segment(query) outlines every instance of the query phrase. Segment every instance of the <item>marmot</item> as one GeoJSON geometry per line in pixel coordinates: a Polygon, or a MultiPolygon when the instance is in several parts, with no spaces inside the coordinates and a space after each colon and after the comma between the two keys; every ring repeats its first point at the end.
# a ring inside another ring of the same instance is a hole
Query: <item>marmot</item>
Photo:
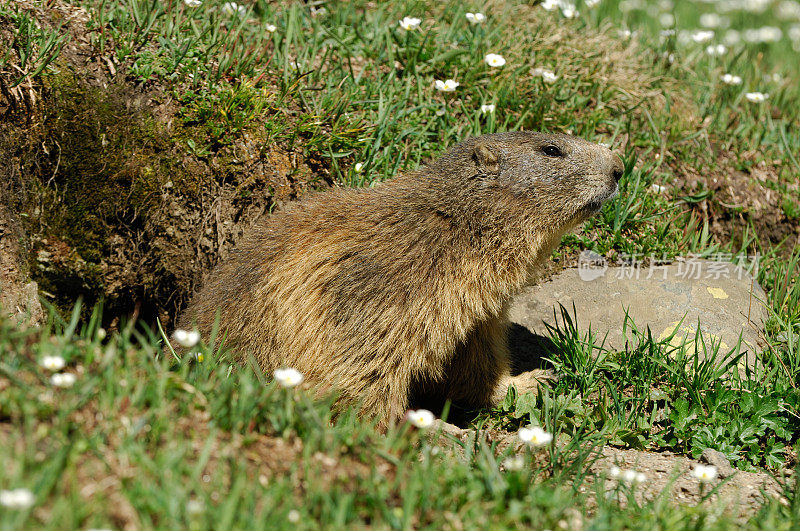
{"type": "Polygon", "coordinates": [[[219,331],[227,345],[243,355],[252,354],[266,371],[292,366],[302,372],[308,385],[320,393],[335,389],[340,403],[359,403],[364,413],[378,417],[385,426],[405,415],[411,396],[431,396],[475,406],[490,406],[503,399],[510,383],[522,392],[536,389],[535,374],[510,375],[506,316],[511,297],[532,280],[538,264],[547,259],[565,232],[597,212],[604,201],[615,195],[623,169],[621,160],[606,147],[570,136],[529,132],[508,132],[471,138],[456,145],[428,166],[369,189],[337,189],[314,194],[254,226],[227,260],[217,266],[179,320],[180,328],[197,328],[206,338],[219,316],[219,331]]]}

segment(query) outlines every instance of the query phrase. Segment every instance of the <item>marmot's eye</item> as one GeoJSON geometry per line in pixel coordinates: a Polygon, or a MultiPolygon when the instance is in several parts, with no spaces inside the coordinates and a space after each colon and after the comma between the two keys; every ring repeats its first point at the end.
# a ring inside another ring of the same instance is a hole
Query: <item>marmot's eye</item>
{"type": "Polygon", "coordinates": [[[553,145],[546,145],[542,150],[544,154],[550,157],[559,157],[563,156],[561,150],[557,147],[553,145]]]}

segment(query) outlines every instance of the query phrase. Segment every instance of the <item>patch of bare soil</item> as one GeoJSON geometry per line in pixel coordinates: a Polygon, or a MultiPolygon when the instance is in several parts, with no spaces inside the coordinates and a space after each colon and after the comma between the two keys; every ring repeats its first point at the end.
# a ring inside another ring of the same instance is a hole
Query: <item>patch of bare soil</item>
{"type": "MultiPolygon", "coordinates": [[[[26,282],[26,267],[23,257],[24,234],[20,226],[19,219],[5,205],[0,202],[0,311],[12,316],[20,323],[37,324],[43,320],[44,314],[38,298],[38,288],[35,282],[26,282]]],[[[0,192],[3,192],[3,186],[0,182],[0,192]]]]}
{"type": "MultiPolygon", "coordinates": [[[[622,469],[632,469],[645,474],[647,480],[634,490],[637,502],[645,503],[658,497],[666,490],[669,500],[680,505],[716,504],[740,520],[745,520],[755,514],[765,502],[767,496],[781,499],[781,486],[775,478],[765,472],[748,472],[735,470],[719,452],[710,453],[709,457],[696,460],[666,452],[650,452],[604,447],[601,456],[591,467],[591,472],[597,476],[608,476],[611,467],[616,466],[622,469]],[[699,464],[712,464],[718,467],[719,477],[707,485],[702,485],[690,472],[699,464]],[[703,502],[704,494],[716,488],[716,492],[703,502]]],[[[605,485],[607,492],[612,492],[616,485],[616,480],[608,480],[605,485]]]]}
{"type": "MultiPolygon", "coordinates": [[[[705,191],[709,192],[708,196],[692,205],[693,210],[704,220],[708,220],[710,230],[719,241],[740,243],[746,231],[752,229],[760,242],[768,246],[785,243],[783,249],[789,252],[800,240],[800,223],[787,217],[781,205],[783,195],[765,184],[779,182],[779,168],[762,160],[756,163],[747,171],[736,168],[734,153],[720,153],[717,169],[697,168],[685,163],[675,169],[679,177],[674,184],[685,194],[694,194],[705,191]]],[[[750,159],[756,160],[755,154],[749,154],[750,159]]]]}
{"type": "MultiPolygon", "coordinates": [[[[594,490],[593,482],[605,477],[604,487],[608,496],[615,495],[618,480],[610,478],[610,469],[615,466],[622,470],[633,470],[645,474],[647,480],[635,487],[633,492],[638,503],[646,503],[666,494],[670,503],[694,506],[700,504],[713,505],[718,509],[722,507],[737,519],[743,521],[755,515],[769,496],[783,501],[781,485],[773,476],[765,472],[745,472],[733,468],[723,454],[709,449],[697,460],[667,452],[651,452],[605,446],[589,459],[595,459],[589,469],[589,476],[580,491],[590,493],[594,490]],[[690,472],[699,464],[716,466],[719,474],[715,481],[703,486],[690,472]]],[[[500,448],[514,447],[517,452],[525,451],[516,434],[494,431],[486,434],[490,440],[498,443],[500,448]]],[[[460,430],[453,425],[447,432],[452,436],[462,440],[476,435],[468,430],[460,430]]]]}

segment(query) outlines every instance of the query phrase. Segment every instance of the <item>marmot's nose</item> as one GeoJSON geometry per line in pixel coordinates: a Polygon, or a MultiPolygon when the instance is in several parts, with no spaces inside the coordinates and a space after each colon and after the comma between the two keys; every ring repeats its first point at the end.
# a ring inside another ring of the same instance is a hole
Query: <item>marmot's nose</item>
{"type": "Polygon", "coordinates": [[[621,159],[618,155],[615,154],[613,155],[614,159],[613,164],[611,170],[611,174],[617,183],[622,176],[624,172],[624,166],[621,159]]]}

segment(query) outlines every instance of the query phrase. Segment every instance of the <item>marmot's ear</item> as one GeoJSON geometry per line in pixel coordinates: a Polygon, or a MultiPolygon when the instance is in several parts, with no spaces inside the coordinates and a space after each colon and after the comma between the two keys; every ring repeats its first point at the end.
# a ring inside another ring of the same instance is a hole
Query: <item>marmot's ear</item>
{"type": "Polygon", "coordinates": [[[480,171],[485,174],[495,175],[500,173],[500,158],[498,150],[496,146],[484,141],[479,141],[474,148],[472,157],[480,171]]]}

